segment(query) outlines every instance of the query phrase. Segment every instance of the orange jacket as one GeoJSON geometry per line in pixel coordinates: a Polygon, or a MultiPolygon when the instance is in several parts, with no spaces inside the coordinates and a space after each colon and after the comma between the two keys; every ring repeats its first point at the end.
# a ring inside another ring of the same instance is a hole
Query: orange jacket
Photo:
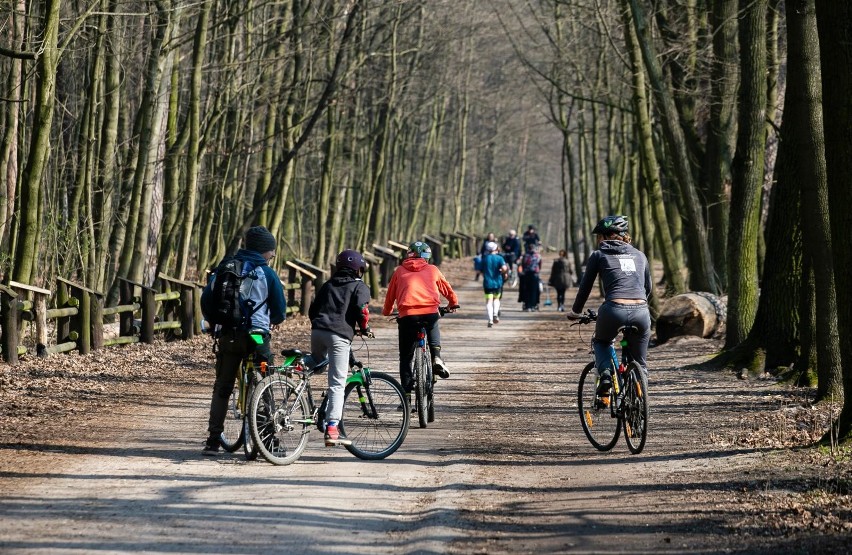
{"type": "Polygon", "coordinates": [[[386,316],[391,314],[395,302],[401,316],[429,314],[437,313],[441,295],[447,299],[450,306],[458,305],[458,297],[439,269],[423,258],[412,258],[404,260],[391,277],[382,313],[386,316]]]}

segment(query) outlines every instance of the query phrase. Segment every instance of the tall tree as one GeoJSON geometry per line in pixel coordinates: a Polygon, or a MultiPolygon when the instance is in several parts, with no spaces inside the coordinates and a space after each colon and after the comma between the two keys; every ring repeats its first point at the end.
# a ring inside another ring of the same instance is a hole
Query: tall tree
{"type": "MultiPolygon", "coordinates": [[[[825,149],[831,228],[833,238],[845,238],[852,226],[852,214],[849,209],[852,204],[852,189],[847,181],[852,174],[852,3],[829,0],[816,0],[816,9],[820,48],[820,61],[824,111],[825,149]]],[[[852,440],[852,342],[845,339],[840,344],[843,375],[844,404],[839,419],[839,435],[842,440],[852,440]]],[[[852,294],[848,287],[837,287],[838,332],[841,338],[849,338],[852,333],[852,294]]],[[[832,243],[832,258],[836,275],[847,275],[852,267],[852,246],[848,240],[837,240],[832,243]]]]}

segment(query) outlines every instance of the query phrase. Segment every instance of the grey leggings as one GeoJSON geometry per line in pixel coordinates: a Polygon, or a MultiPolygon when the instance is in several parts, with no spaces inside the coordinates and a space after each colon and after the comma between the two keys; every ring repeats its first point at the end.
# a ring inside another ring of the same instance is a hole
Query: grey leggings
{"type": "Polygon", "coordinates": [[[621,304],[610,301],[606,301],[599,309],[595,329],[595,335],[592,342],[595,354],[596,365],[599,370],[611,367],[609,352],[609,348],[618,333],[618,329],[623,326],[634,326],[638,331],[629,332],[625,330],[624,336],[628,343],[627,348],[631,358],[643,368],[647,369],[646,359],[651,325],[650,315],[647,304],[621,304]]]}

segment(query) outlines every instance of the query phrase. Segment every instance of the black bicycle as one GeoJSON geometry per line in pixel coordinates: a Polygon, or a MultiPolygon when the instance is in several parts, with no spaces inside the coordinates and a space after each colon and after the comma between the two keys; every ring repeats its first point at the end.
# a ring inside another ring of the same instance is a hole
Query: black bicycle
{"type": "MultiPolygon", "coordinates": [[[[411,364],[415,380],[413,392],[414,396],[414,411],[418,416],[419,427],[426,428],[429,423],[434,421],[435,414],[434,409],[434,384],[436,380],[433,371],[431,353],[425,326],[420,323],[411,364]]],[[[450,307],[439,307],[439,313],[441,317],[448,313],[452,313],[461,308],[457,305],[450,307]]],[[[393,318],[398,322],[398,315],[393,318]]]]}
{"type": "MultiPolygon", "coordinates": [[[[612,360],[611,365],[614,369],[612,379],[612,387],[605,391],[600,389],[600,377],[594,361],[588,364],[581,373],[578,386],[578,407],[582,427],[591,444],[600,451],[608,451],[615,446],[622,428],[630,453],[637,454],[642,451],[646,442],[648,421],[647,374],[631,357],[623,334],[638,330],[631,326],[623,326],[617,331],[622,337],[619,344],[622,349],[622,357],[620,362],[614,346],[609,350],[612,360]]],[[[586,324],[596,321],[598,313],[589,310],[573,325],[586,324]]]]}
{"type": "MultiPolygon", "coordinates": [[[[229,399],[223,432],[220,436],[220,444],[226,452],[234,452],[242,446],[247,460],[256,460],[259,450],[251,435],[248,415],[250,402],[255,388],[266,374],[266,362],[257,362],[254,352],[242,360],[236,374],[236,384],[229,399]]],[[[248,336],[253,344],[258,345],[263,345],[265,331],[258,329],[251,329],[248,336]]]]}

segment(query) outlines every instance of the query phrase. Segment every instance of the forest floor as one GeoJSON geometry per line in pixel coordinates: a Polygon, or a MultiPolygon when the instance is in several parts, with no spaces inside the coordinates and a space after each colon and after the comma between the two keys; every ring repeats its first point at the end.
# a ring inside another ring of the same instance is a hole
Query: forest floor
{"type": "MultiPolygon", "coordinates": [[[[245,461],[240,452],[215,458],[200,457],[214,368],[209,338],[108,349],[85,356],[69,355],[24,360],[18,367],[0,366],[0,553],[150,552],[155,553],[272,552],[336,553],[357,552],[400,553],[669,552],[848,553],[852,537],[852,463],[849,450],[811,447],[827,428],[833,406],[810,406],[811,391],[778,384],[773,380],[740,380],[734,373],[699,370],[691,366],[706,360],[722,346],[716,339],[680,338],[650,349],[650,424],[648,444],[640,455],[630,455],[622,438],[611,452],[597,453],[583,435],[576,409],[576,382],[589,357],[590,327],[571,327],[551,305],[536,313],[521,313],[512,290],[506,293],[502,322],[487,329],[480,284],[471,280],[470,263],[454,261],[443,268],[461,296],[462,311],[441,320],[445,356],[453,376],[437,385],[437,420],[426,429],[412,428],[399,451],[384,461],[362,462],[340,449],[325,449],[317,431],[301,460],[287,467],[245,461]]],[[[395,375],[396,326],[375,312],[373,327],[377,335],[357,357],[395,375]]],[[[299,316],[284,323],[275,333],[274,352],[288,345],[308,349],[309,323],[299,316]]]]}

